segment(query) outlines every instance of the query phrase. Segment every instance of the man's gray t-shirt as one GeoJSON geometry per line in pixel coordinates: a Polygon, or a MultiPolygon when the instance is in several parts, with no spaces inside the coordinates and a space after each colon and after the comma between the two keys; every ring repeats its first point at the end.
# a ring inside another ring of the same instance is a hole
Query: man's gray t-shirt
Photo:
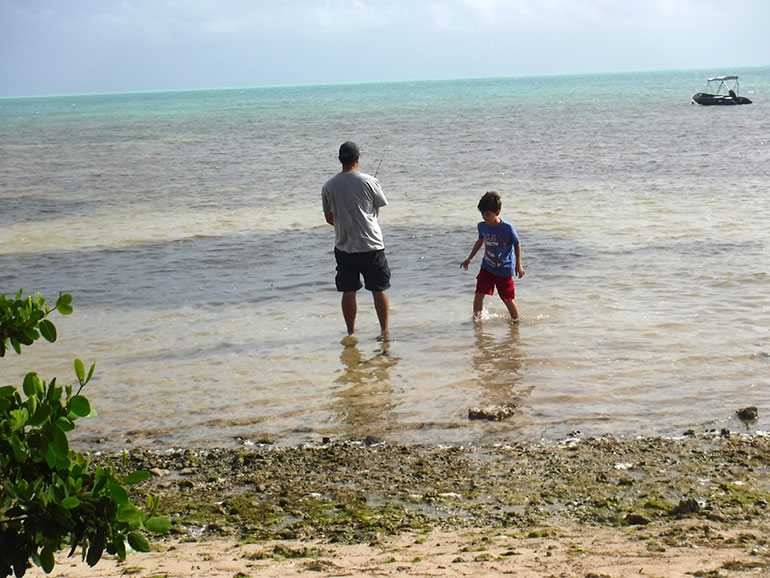
{"type": "Polygon", "coordinates": [[[383,235],[377,217],[377,209],[386,205],[387,201],[376,178],[367,174],[356,171],[339,173],[327,181],[322,188],[323,213],[332,213],[334,217],[335,239],[335,248],[348,253],[359,253],[384,249],[383,235]]]}

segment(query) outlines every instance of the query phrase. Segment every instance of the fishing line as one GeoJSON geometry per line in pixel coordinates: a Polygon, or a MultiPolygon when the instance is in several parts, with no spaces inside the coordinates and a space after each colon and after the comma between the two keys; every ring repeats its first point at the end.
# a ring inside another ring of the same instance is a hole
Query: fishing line
{"type": "Polygon", "coordinates": [[[374,175],[375,179],[376,178],[382,163],[388,150],[389,144],[385,149],[382,156],[374,175]]]}

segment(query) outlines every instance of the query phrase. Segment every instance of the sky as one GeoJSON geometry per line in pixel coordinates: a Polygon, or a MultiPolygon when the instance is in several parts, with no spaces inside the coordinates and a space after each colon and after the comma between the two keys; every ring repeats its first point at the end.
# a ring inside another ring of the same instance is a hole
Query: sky
{"type": "Polygon", "coordinates": [[[17,96],[357,82],[661,70],[704,69],[727,75],[733,68],[770,65],[770,0],[195,0],[0,0],[0,96],[17,96]]]}

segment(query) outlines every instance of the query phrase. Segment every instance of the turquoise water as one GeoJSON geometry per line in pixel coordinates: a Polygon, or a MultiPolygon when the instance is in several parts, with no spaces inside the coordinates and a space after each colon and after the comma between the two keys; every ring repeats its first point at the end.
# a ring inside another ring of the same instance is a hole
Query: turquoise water
{"type": "Polygon", "coordinates": [[[74,293],[75,315],[57,320],[61,339],[0,362],[2,382],[17,384],[28,369],[66,380],[74,357],[97,362],[97,378],[87,393],[100,414],[74,432],[81,442],[225,446],[268,437],[280,443],[369,435],[406,442],[464,443],[562,437],[578,430],[587,435],[679,434],[686,429],[745,428],[733,417],[737,407],[765,404],[770,367],[767,255],[770,170],[770,68],[740,70],[688,71],[75,96],[0,100],[0,291],[39,290],[52,299],[60,290],[74,293]],[[360,294],[357,340],[343,344],[344,328],[333,283],[333,234],[321,214],[320,187],[337,169],[336,148],[350,138],[362,146],[361,170],[378,174],[390,203],[380,214],[393,275],[391,341],[381,344],[369,294],[360,294]],[[512,328],[497,297],[487,299],[488,316],[479,324],[470,319],[475,275],[459,268],[474,242],[478,198],[488,189],[503,195],[503,217],[515,224],[522,239],[526,276],[516,284],[522,324],[512,328]],[[706,76],[739,73],[742,93],[755,103],[744,107],[691,106],[690,97],[704,88],[706,76]],[[468,421],[469,406],[517,402],[518,414],[502,423],[468,421]]]}

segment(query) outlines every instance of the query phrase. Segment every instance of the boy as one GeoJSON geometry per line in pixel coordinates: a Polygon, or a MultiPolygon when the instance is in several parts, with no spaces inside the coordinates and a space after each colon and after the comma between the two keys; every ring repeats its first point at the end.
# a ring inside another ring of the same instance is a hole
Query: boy
{"type": "Polygon", "coordinates": [[[521,248],[518,236],[513,226],[499,217],[502,203],[499,194],[491,190],[483,195],[477,207],[481,214],[483,221],[478,224],[479,238],[474,245],[468,258],[460,264],[466,271],[472,259],[484,244],[485,251],[478,276],[473,306],[474,319],[480,319],[483,308],[484,295],[492,295],[496,286],[498,294],[506,306],[513,321],[518,321],[519,315],[518,308],[514,301],[515,294],[513,274],[522,279],[524,275],[521,258],[521,248]],[[515,253],[515,266],[511,255],[515,253]]]}

